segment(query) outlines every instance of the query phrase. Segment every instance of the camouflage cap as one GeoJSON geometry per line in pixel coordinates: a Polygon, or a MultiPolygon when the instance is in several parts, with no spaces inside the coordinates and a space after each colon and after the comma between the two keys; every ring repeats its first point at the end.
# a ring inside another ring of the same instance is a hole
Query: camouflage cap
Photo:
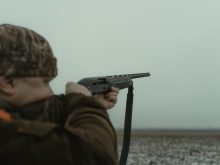
{"type": "Polygon", "coordinates": [[[47,40],[40,35],[33,31],[29,29],[23,27],[7,24],[1,24],[0,27],[0,75],[14,77],[55,77],[57,74],[57,70],[56,59],[53,54],[52,50],[47,40]]]}

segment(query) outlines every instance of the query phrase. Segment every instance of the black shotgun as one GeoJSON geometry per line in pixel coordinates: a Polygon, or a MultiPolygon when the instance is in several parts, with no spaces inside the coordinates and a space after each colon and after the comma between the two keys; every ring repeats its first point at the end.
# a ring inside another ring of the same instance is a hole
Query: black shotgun
{"type": "Polygon", "coordinates": [[[119,75],[106,76],[98,77],[91,77],[82,79],[77,83],[84,86],[91,91],[93,95],[95,94],[107,92],[111,90],[111,87],[116,87],[120,89],[123,89],[128,88],[128,92],[127,96],[126,107],[125,117],[124,128],[123,142],[119,164],[122,165],[126,165],[128,154],[129,153],[130,141],[131,128],[132,118],[133,98],[133,83],[132,79],[150,76],[150,72],[146,73],[129,74],[119,75]]]}

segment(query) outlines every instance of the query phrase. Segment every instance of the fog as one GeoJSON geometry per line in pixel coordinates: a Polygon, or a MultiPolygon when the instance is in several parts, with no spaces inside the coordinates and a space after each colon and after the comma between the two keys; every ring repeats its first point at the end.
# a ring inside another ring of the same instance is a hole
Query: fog
{"type": "MultiPolygon", "coordinates": [[[[52,88],[56,94],[64,93],[66,81],[77,81],[85,77],[111,75],[135,73],[150,72],[151,76],[146,78],[134,79],[134,86],[133,128],[220,128],[219,111],[220,103],[220,76],[219,78],[220,62],[220,1],[216,0],[165,0],[113,0],[109,1],[97,0],[74,0],[76,1],[65,0],[59,1],[45,0],[0,0],[0,19],[1,23],[9,23],[24,26],[32,29],[43,35],[49,41],[58,60],[59,75],[52,82],[52,88]]],[[[127,90],[121,90],[119,95],[117,104],[109,112],[113,125],[117,128],[123,128],[126,98],[127,90]]]]}

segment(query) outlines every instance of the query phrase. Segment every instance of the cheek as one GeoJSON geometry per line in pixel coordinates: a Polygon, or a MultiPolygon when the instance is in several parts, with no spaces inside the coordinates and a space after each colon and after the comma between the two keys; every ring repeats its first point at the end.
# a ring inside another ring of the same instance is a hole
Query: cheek
{"type": "Polygon", "coordinates": [[[24,83],[18,83],[14,84],[14,95],[19,99],[20,96],[22,98],[25,94],[26,92],[30,90],[28,85],[27,85],[24,83]]]}
{"type": "Polygon", "coordinates": [[[17,86],[17,88],[15,88],[14,92],[11,98],[11,99],[16,106],[19,106],[26,102],[27,98],[29,97],[28,94],[31,93],[28,87],[24,86],[17,86]]]}
{"type": "Polygon", "coordinates": [[[27,85],[33,88],[38,88],[44,85],[45,85],[44,80],[41,78],[28,78],[26,82],[26,86],[27,85]]]}

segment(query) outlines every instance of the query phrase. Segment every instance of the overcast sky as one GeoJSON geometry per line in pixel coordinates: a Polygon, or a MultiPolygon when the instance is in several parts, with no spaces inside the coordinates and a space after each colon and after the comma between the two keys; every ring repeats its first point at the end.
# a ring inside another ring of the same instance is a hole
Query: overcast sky
{"type": "MultiPolygon", "coordinates": [[[[133,128],[220,128],[220,55],[220,0],[111,0],[107,1],[101,0],[28,0],[0,0],[0,22],[14,24],[24,26],[33,29],[47,38],[53,48],[55,56],[58,58],[59,76],[52,82],[52,88],[56,94],[63,93],[65,88],[65,83],[70,80],[77,81],[85,77],[150,72],[152,77],[138,79],[134,80],[134,88],[133,128]]],[[[119,128],[123,127],[125,108],[127,90],[122,90],[119,95],[118,102],[114,108],[109,111],[112,121],[115,127],[119,128]]]]}

